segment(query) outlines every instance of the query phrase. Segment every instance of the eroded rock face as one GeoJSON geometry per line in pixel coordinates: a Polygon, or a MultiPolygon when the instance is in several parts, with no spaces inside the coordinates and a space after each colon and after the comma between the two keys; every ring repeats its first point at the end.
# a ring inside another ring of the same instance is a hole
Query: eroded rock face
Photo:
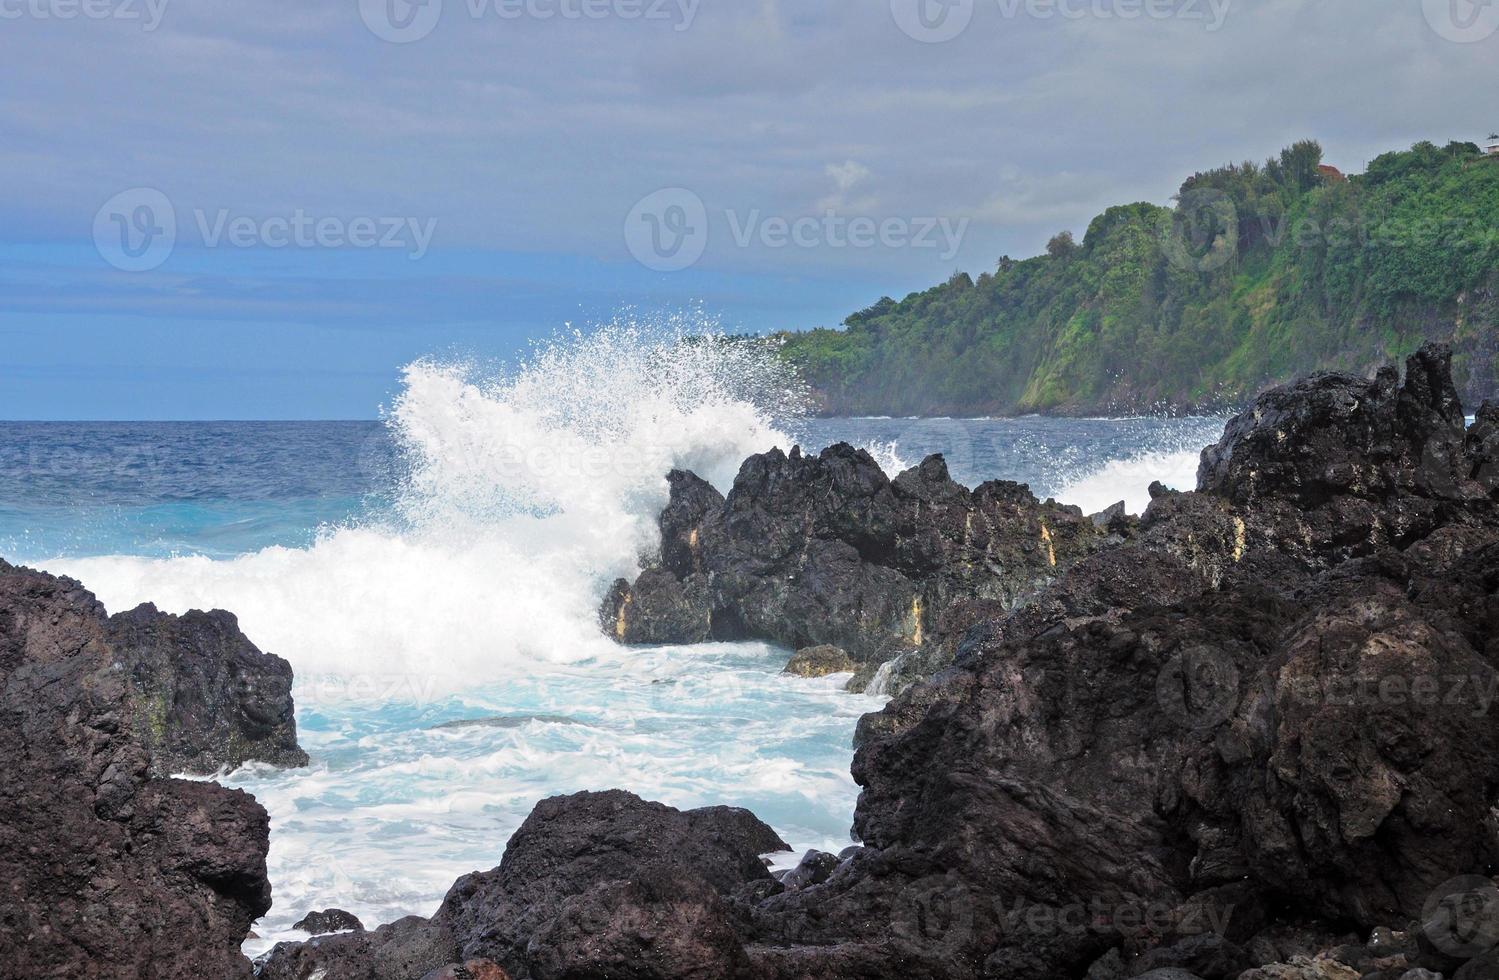
{"type": "Polygon", "coordinates": [[[616,583],[601,612],[601,625],[621,643],[652,645],[707,642],[712,636],[711,603],[707,577],[699,572],[679,580],[663,567],[644,570],[633,586],[622,580],[616,583]]]}
{"type": "Polygon", "coordinates": [[[691,473],[670,474],[671,500],[661,518],[661,566],[645,570],[634,583],[619,582],[600,611],[603,627],[624,642],[697,642],[706,639],[761,639],[796,649],[822,645],[839,646],[859,664],[877,665],[901,654],[920,653],[924,674],[951,661],[953,642],[968,624],[960,608],[971,605],[987,614],[1013,608],[1111,538],[1108,522],[1089,522],[1077,509],[1039,503],[1025,487],[997,481],[971,491],[952,481],[940,455],[890,480],[867,453],[842,443],[813,456],[775,450],[746,460],[727,499],[691,473]]]}
{"type": "Polygon", "coordinates": [[[79,583],[0,563],[0,844],[0,958],[8,975],[166,978],[248,977],[251,964],[238,950],[253,923],[271,904],[265,862],[269,838],[266,813],[250,796],[212,784],[160,777],[183,768],[213,769],[268,744],[277,759],[303,759],[278,707],[290,683],[284,663],[256,652],[225,613],[166,617],[147,606],[109,619],[100,604],[79,583]]]}

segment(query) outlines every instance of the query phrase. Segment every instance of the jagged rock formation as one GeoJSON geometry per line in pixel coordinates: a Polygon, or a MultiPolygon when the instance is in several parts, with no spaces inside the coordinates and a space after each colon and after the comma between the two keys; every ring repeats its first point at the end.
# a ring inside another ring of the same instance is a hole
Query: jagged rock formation
{"type": "Polygon", "coordinates": [[[287,768],[307,765],[308,756],[297,744],[290,665],[280,657],[262,652],[239,630],[236,616],[226,611],[191,611],[181,616],[163,615],[150,603],[109,618],[106,631],[131,679],[126,693],[133,703],[137,735],[152,753],[154,774],[188,773],[205,776],[255,760],[287,768]]]}
{"type": "Polygon", "coordinates": [[[1411,359],[1403,385],[1390,370],[1371,381],[1327,374],[1266,395],[1204,454],[1199,493],[1158,497],[1131,543],[1085,560],[1055,589],[1013,617],[969,635],[956,669],[904,695],[867,724],[854,775],[864,785],[855,830],[882,856],[942,877],[944,901],[982,894],[1045,911],[1100,899],[1109,908],[1159,908],[1162,928],[1134,935],[1114,926],[1089,930],[1086,942],[1008,920],[987,901],[975,903],[962,948],[972,969],[1005,978],[1079,970],[1112,945],[1133,954],[1189,937],[1181,923],[1191,914],[1221,917],[1220,939],[1244,945],[1280,917],[1367,929],[1418,919],[1431,893],[1454,875],[1487,870],[1498,857],[1488,817],[1499,787],[1499,725],[1492,702],[1499,683],[1499,531],[1492,500],[1494,411],[1465,433],[1444,350],[1429,349],[1411,359]]]}
{"type": "Polygon", "coordinates": [[[1009,611],[1049,583],[1074,562],[1117,538],[1073,508],[1038,502],[1024,486],[995,480],[971,491],[951,480],[940,455],[890,480],[866,452],[841,443],[812,456],[775,450],[746,460],[727,499],[692,473],[672,472],[670,501],[661,517],[661,565],[646,569],[633,584],[620,580],[603,605],[600,622],[619,640],[630,643],[683,643],[717,639],[762,639],[794,648],[836,645],[869,670],[902,654],[921,660],[923,674],[951,660],[952,642],[973,620],[1009,611]]]}
{"type": "Polygon", "coordinates": [[[261,980],[303,980],[316,975],[328,980],[404,980],[467,961],[493,962],[515,977],[736,977],[749,968],[739,921],[747,904],[777,884],[758,855],[787,848],[771,829],[743,810],[715,807],[683,812],[618,791],[544,799],[510,840],[499,868],[458,879],[431,920],[409,918],[369,933],[325,937],[305,944],[279,944],[260,967],[261,980]]]}
{"type": "MultiPolygon", "coordinates": [[[[1199,492],[1157,494],[1129,541],[1084,557],[1032,602],[969,628],[953,666],[867,719],[853,774],[863,787],[854,826],[864,845],[773,881],[751,859],[773,836],[743,813],[699,836],[690,818],[614,794],[546,801],[514,838],[499,870],[460,880],[433,921],[397,924],[386,941],[406,950],[441,939],[440,955],[411,963],[413,976],[477,954],[518,977],[934,978],[1149,977],[1158,980],[1492,977],[1499,954],[1499,888],[1485,876],[1499,864],[1499,718],[1499,520],[1495,511],[1499,413],[1486,406],[1465,432],[1443,348],[1412,357],[1404,379],[1319,376],[1266,396],[1204,453],[1199,492]]],[[[379,946],[360,936],[278,948],[267,977],[383,977],[379,946]]],[[[759,494],[806,499],[805,482],[770,480],[797,458],[747,466],[745,510],[759,494]]],[[[828,494],[862,468],[843,450],[826,460],[815,501],[868,501],[883,492],[828,494]]],[[[876,527],[842,508],[810,511],[814,527],[876,527]]],[[[708,561],[704,534],[720,520],[704,508],[694,556],[708,561]]],[[[759,541],[794,529],[761,522],[759,541]]]]}
{"type": "Polygon", "coordinates": [[[239,949],[252,924],[271,904],[265,862],[268,844],[267,814],[249,795],[212,784],[163,777],[186,768],[204,773],[254,757],[284,764],[307,761],[296,745],[286,662],[255,651],[226,612],[168,617],[147,606],[113,617],[78,583],[0,562],[0,843],[0,972],[13,976],[102,976],[159,980],[248,977],[251,965],[239,949]]]}

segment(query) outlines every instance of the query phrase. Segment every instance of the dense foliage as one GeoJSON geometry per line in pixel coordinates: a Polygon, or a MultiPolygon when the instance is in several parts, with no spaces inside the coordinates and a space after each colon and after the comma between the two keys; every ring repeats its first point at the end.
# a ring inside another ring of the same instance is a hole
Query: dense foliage
{"type": "Polygon", "coordinates": [[[1067,233],[1052,239],[1046,254],[1025,260],[1004,259],[975,280],[965,273],[899,302],[887,298],[847,318],[844,329],[785,334],[784,351],[836,413],[929,414],[1116,411],[1238,403],[1266,386],[1321,367],[1361,371],[1412,351],[1429,338],[1453,342],[1460,383],[1470,398],[1494,393],[1499,316],[1499,157],[1485,157],[1473,143],[1421,144],[1376,158],[1365,174],[1349,177],[1321,164],[1322,150],[1316,142],[1301,142],[1261,165],[1247,163],[1196,174],[1184,183],[1172,209],[1141,202],[1112,208],[1093,220],[1080,244],[1067,233]]]}

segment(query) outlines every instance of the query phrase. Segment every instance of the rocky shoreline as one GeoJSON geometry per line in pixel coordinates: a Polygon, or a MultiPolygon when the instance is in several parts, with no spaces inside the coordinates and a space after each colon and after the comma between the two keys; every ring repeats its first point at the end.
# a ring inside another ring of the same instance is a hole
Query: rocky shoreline
{"type": "MultiPolygon", "coordinates": [[[[459,878],[435,915],[278,945],[254,969],[265,980],[438,980],[442,978],[1059,978],[1183,980],[1475,980],[1499,976],[1499,745],[1499,410],[1485,404],[1467,428],[1445,348],[1433,346],[1370,379],[1324,373],[1264,395],[1203,453],[1196,492],[1154,491],[1146,514],[1085,516],[1009,483],[960,488],[937,457],[891,480],[854,448],[751,457],[726,498],[689,473],[673,473],[659,559],[609,596],[600,622],[624,643],[759,638],[802,649],[800,671],[890,664],[901,693],[858,726],[856,846],[773,875],[760,856],[786,846],[750,812],[719,807],[682,812],[616,790],[543,800],[504,848],[499,867],[459,878]]],[[[28,975],[234,977],[252,973],[237,947],[268,903],[265,813],[246,794],[164,776],[180,766],[200,772],[253,758],[298,765],[285,664],[253,649],[225,613],[166,617],[147,607],[109,619],[78,583],[0,564],[0,753],[9,775],[0,802],[0,856],[8,869],[0,949],[28,975]]]]}

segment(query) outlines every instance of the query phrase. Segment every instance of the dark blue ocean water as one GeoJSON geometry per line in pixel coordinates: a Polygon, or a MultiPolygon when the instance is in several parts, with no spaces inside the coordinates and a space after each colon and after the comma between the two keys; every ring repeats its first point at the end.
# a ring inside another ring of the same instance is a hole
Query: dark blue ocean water
{"type": "MultiPolygon", "coordinates": [[[[189,553],[222,559],[271,546],[306,547],[320,529],[386,514],[403,472],[401,458],[386,427],[378,422],[320,422],[0,423],[0,555],[15,560],[114,554],[160,557],[189,553]]],[[[899,419],[821,419],[801,422],[793,432],[811,450],[842,440],[870,448],[888,470],[916,463],[930,452],[943,452],[956,479],[969,485],[995,478],[1027,482],[1040,497],[1081,491],[1086,507],[1113,484],[1107,468],[1117,469],[1118,497],[1141,493],[1145,484],[1127,485],[1131,460],[1139,473],[1189,479],[1195,453],[1221,432],[1222,419],[1061,419],[1032,417],[1006,420],[899,419]]]]}

